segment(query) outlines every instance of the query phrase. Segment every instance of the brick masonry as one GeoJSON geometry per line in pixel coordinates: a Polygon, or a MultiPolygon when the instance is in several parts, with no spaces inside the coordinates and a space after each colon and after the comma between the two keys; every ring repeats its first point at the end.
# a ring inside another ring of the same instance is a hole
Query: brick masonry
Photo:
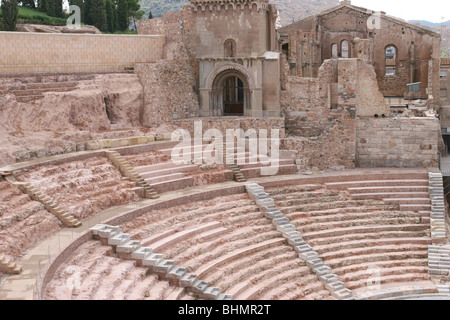
{"type": "Polygon", "coordinates": [[[356,164],[360,167],[437,167],[439,159],[438,154],[438,138],[440,131],[439,119],[433,118],[400,118],[402,119],[390,118],[383,119],[377,118],[362,118],[356,120],[356,164]]]}
{"type": "Polygon", "coordinates": [[[0,73],[47,72],[109,72],[124,71],[124,68],[133,67],[138,63],[146,63],[153,62],[162,58],[165,36],[119,35],[68,34],[0,32],[0,50],[2,54],[0,58],[0,73]]]}

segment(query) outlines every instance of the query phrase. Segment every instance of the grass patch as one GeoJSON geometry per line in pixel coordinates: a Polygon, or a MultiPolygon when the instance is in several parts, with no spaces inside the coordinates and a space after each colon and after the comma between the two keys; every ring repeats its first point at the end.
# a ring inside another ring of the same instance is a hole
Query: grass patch
{"type": "MultiPolygon", "coordinates": [[[[60,18],[48,16],[48,15],[35,9],[24,7],[19,7],[19,11],[17,23],[22,24],[41,24],[46,25],[61,26],[66,25],[67,18],[60,18]]],[[[0,10],[0,19],[1,21],[2,14],[1,7],[0,10]]]]}

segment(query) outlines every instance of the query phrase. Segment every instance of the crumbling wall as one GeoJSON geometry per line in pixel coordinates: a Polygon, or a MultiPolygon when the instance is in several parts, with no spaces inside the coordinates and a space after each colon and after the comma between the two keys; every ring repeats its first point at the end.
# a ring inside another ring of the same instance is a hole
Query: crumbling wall
{"type": "MultiPolygon", "coordinates": [[[[306,78],[294,76],[285,76],[286,82],[285,90],[281,90],[281,109],[286,121],[286,137],[281,144],[283,148],[296,151],[297,164],[305,168],[312,168],[316,167],[323,170],[336,167],[354,168],[355,150],[355,118],[354,105],[351,109],[338,104],[338,60],[326,60],[320,68],[317,78],[306,78]]],[[[353,76],[352,84],[356,81],[356,75],[353,76]]]]}
{"type": "Polygon", "coordinates": [[[440,129],[439,124],[439,120],[435,118],[390,118],[386,119],[366,118],[358,118],[356,122],[356,163],[358,167],[438,167],[438,145],[440,129]]]}
{"type": "Polygon", "coordinates": [[[379,89],[374,68],[360,59],[355,61],[357,69],[357,81],[356,104],[356,115],[361,117],[368,116],[381,115],[389,116],[390,108],[386,102],[383,95],[379,89]]]}
{"type": "Polygon", "coordinates": [[[173,120],[198,116],[199,112],[198,93],[198,63],[195,57],[195,24],[192,12],[188,6],[184,6],[182,10],[177,12],[166,13],[162,18],[139,21],[139,34],[149,34],[164,35],[166,40],[163,50],[164,59],[150,64],[138,64],[135,69],[144,88],[144,108],[142,121],[145,126],[152,126],[173,120]]]}
{"type": "Polygon", "coordinates": [[[199,115],[199,107],[198,98],[194,90],[195,80],[190,67],[185,61],[161,60],[156,63],[150,64],[140,64],[136,66],[135,71],[138,74],[144,89],[144,107],[142,121],[143,125],[148,126],[154,126],[177,119],[194,117],[199,115]]]}

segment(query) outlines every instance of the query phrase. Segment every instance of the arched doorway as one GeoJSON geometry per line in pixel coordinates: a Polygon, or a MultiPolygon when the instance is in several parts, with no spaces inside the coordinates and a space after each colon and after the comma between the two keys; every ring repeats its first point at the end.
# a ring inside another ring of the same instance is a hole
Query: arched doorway
{"type": "Polygon", "coordinates": [[[239,77],[233,75],[224,79],[223,84],[223,115],[233,115],[242,116],[244,113],[244,85],[242,81],[239,77]]]}
{"type": "Polygon", "coordinates": [[[251,107],[251,99],[250,97],[251,93],[247,77],[241,72],[235,69],[228,69],[217,74],[212,83],[212,88],[210,92],[210,114],[214,116],[243,116],[250,113],[251,107]]]}

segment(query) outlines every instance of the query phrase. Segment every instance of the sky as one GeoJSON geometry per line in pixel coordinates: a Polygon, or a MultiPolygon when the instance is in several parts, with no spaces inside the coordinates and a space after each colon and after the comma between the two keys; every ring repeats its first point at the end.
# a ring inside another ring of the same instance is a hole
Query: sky
{"type": "Polygon", "coordinates": [[[442,16],[444,22],[450,20],[450,0],[352,0],[351,2],[353,5],[362,7],[376,11],[383,11],[392,16],[406,20],[426,20],[437,23],[441,23],[442,16]]]}

